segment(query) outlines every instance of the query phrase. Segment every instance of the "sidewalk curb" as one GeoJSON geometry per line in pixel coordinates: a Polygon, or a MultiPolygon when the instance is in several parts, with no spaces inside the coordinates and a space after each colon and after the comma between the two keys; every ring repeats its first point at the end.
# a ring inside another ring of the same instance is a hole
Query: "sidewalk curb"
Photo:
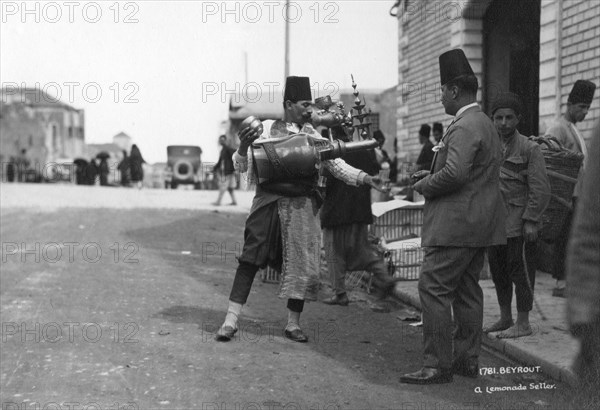
{"type": "MultiPolygon", "coordinates": [[[[562,367],[534,355],[520,348],[514,344],[502,339],[492,339],[485,336],[482,339],[483,345],[494,350],[496,352],[525,365],[542,367],[542,372],[555,379],[568,384],[572,387],[577,387],[578,383],[577,377],[573,371],[569,368],[562,367]]],[[[421,310],[421,305],[418,297],[407,292],[400,290],[396,287],[393,292],[394,297],[406,304],[410,305],[415,308],[421,310]]]]}

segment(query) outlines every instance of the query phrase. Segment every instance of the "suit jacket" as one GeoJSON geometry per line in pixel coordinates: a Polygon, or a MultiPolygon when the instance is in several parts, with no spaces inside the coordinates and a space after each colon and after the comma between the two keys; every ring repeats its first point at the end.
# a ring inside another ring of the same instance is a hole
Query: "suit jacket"
{"type": "Polygon", "coordinates": [[[502,160],[502,151],[500,137],[491,120],[477,106],[468,109],[455,118],[442,139],[443,145],[436,153],[430,175],[419,181],[414,187],[426,198],[424,209],[424,223],[422,233],[422,246],[469,247],[485,247],[495,245],[506,244],[505,220],[506,214],[499,183],[499,171],[502,160]]]}

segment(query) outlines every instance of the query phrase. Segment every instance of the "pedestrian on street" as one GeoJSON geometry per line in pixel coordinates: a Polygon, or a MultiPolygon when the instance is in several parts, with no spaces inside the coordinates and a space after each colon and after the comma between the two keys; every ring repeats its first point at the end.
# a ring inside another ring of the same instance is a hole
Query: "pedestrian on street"
{"type": "Polygon", "coordinates": [[[89,164],[87,165],[86,172],[86,177],[87,185],[95,185],[96,183],[96,179],[99,171],[96,163],[96,159],[95,158],[91,158],[89,164]]]}
{"type": "Polygon", "coordinates": [[[422,236],[424,258],[418,286],[423,315],[424,361],[420,371],[403,375],[400,382],[419,384],[450,383],[453,379],[453,373],[476,378],[478,373],[478,359],[481,348],[483,309],[483,293],[478,281],[483,266],[485,247],[506,243],[505,224],[506,216],[499,185],[499,170],[502,160],[501,142],[493,123],[476,102],[478,82],[462,49],[454,49],[439,56],[442,90],[441,100],[446,113],[455,117],[438,146],[431,171],[419,171],[412,176],[415,181],[414,189],[425,197],[422,236]]]}
{"type": "Polygon", "coordinates": [[[430,170],[433,159],[435,153],[433,150],[434,144],[430,141],[430,137],[431,127],[427,124],[422,124],[419,133],[419,142],[423,146],[419,156],[416,162],[417,170],[430,170]]]}
{"type": "Polygon", "coordinates": [[[30,161],[28,157],[26,149],[22,149],[16,159],[17,182],[29,182],[27,176],[30,164],[30,161]]]}
{"type": "Polygon", "coordinates": [[[103,186],[107,186],[109,185],[108,180],[108,175],[110,171],[109,168],[106,155],[105,157],[104,155],[100,160],[99,169],[100,185],[103,186]]]}
{"type": "MultiPolygon", "coordinates": [[[[316,300],[319,286],[321,239],[316,191],[317,179],[312,177],[296,178],[284,183],[266,186],[257,184],[255,197],[245,227],[243,248],[230,295],[227,315],[216,336],[216,341],[229,341],[238,330],[238,318],[250,292],[252,283],[258,269],[268,265],[280,269],[282,275],[279,297],[287,299],[288,320],[284,333],[285,338],[298,342],[307,342],[308,338],[300,328],[300,316],[306,300],[316,300]]],[[[274,139],[301,132],[305,133],[316,139],[323,139],[310,124],[312,113],[312,99],[309,77],[287,77],[284,95],[284,120],[269,120],[262,122],[262,127],[248,127],[239,132],[240,145],[233,157],[235,168],[241,172],[248,172],[248,179],[251,184],[258,180],[254,167],[250,145],[257,139],[274,139]]],[[[350,166],[339,158],[320,162],[324,167],[336,177],[351,185],[367,184],[381,189],[378,179],[350,166]]]]}
{"type": "Polygon", "coordinates": [[[222,148],[221,149],[219,159],[213,168],[213,174],[218,178],[219,191],[219,195],[216,201],[213,205],[220,206],[225,192],[228,191],[232,200],[231,205],[237,205],[234,193],[235,188],[237,187],[237,183],[234,165],[232,159],[236,149],[231,147],[227,144],[227,138],[224,134],[219,137],[219,143],[222,148]]]}
{"type": "MultiPolygon", "coordinates": [[[[573,210],[576,206],[576,202],[581,192],[581,186],[582,176],[587,163],[588,152],[585,141],[576,126],[577,123],[583,121],[587,115],[594,97],[596,86],[593,82],[584,80],[577,80],[569,94],[566,111],[561,117],[557,118],[545,133],[545,137],[554,137],[562,143],[563,147],[569,150],[582,153],[584,157],[583,163],[573,195],[573,210]]],[[[565,265],[567,241],[574,212],[570,211],[565,219],[554,248],[553,277],[557,280],[552,295],[558,297],[566,297],[566,288],[565,265]]]]}
{"type": "Polygon", "coordinates": [[[120,172],[120,181],[122,186],[126,187],[130,186],[130,169],[129,158],[126,150],[122,150],[123,157],[118,165],[118,169],[120,172]]]}
{"type": "Polygon", "coordinates": [[[512,93],[503,93],[498,96],[492,108],[492,119],[501,137],[503,152],[503,161],[500,171],[500,185],[505,207],[508,213],[506,221],[507,244],[488,247],[489,266],[497,295],[501,317],[496,323],[484,328],[484,332],[499,332],[496,338],[516,338],[531,335],[532,331],[529,321],[529,313],[532,309],[534,293],[535,277],[538,261],[538,233],[541,227],[541,217],[550,200],[550,183],[546,172],[544,159],[540,146],[519,133],[517,129],[523,110],[523,105],[519,96],[512,93]],[[511,307],[514,284],[517,303],[517,323],[513,322],[511,307]]]}
{"type": "Polygon", "coordinates": [[[133,143],[131,150],[129,158],[130,171],[131,179],[132,183],[140,190],[143,186],[144,173],[143,164],[147,162],[144,160],[140,151],[137,145],[133,143]]]}
{"type": "Polygon", "coordinates": [[[9,161],[7,164],[6,172],[7,174],[7,181],[9,182],[13,182],[15,181],[15,177],[18,173],[17,172],[17,162],[14,156],[10,156],[9,161]]]}
{"type": "Polygon", "coordinates": [[[579,379],[579,408],[591,409],[596,408],[600,402],[600,253],[600,186],[598,182],[600,178],[600,120],[595,127],[586,170],[583,179],[580,201],[578,202],[568,246],[567,263],[568,298],[567,303],[567,314],[571,332],[581,343],[580,348],[574,367],[579,379]]]}
{"type": "MultiPolygon", "coordinates": [[[[379,292],[379,297],[385,297],[393,287],[393,282],[389,276],[383,257],[369,241],[368,234],[368,225],[373,223],[369,186],[351,186],[325,172],[327,180],[325,198],[321,212],[321,221],[327,266],[334,294],[331,298],[324,300],[324,304],[347,306],[349,302],[345,287],[345,275],[347,271],[356,271],[363,270],[373,273],[375,278],[375,285],[379,292]]],[[[348,164],[369,174],[376,174],[379,168],[373,150],[354,152],[344,156],[344,161],[348,164]]],[[[331,134],[334,140],[352,141],[342,126],[331,127],[331,134]]]]}

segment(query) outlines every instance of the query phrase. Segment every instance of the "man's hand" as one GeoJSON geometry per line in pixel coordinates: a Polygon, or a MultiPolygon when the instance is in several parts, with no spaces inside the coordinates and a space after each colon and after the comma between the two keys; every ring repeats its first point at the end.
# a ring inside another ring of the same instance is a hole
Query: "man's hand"
{"type": "Polygon", "coordinates": [[[411,181],[414,185],[415,183],[429,175],[430,175],[430,171],[426,170],[421,170],[414,173],[410,176],[411,180],[411,181]]]}
{"type": "Polygon", "coordinates": [[[526,242],[534,242],[537,240],[538,236],[538,227],[536,223],[531,221],[525,221],[523,227],[523,235],[526,242]]]}
{"type": "Polygon", "coordinates": [[[411,180],[413,189],[420,194],[422,194],[422,185],[424,185],[420,183],[423,179],[424,178],[430,175],[430,171],[426,170],[420,170],[411,175],[411,180]]]}
{"type": "Polygon", "coordinates": [[[260,134],[258,130],[250,127],[248,127],[238,133],[238,136],[240,140],[240,145],[238,149],[238,153],[243,156],[247,156],[247,151],[250,146],[254,141],[260,137],[260,134]]]}
{"type": "Polygon", "coordinates": [[[387,193],[391,190],[390,189],[387,185],[387,183],[383,181],[380,177],[367,175],[364,179],[364,183],[369,185],[378,191],[383,193],[387,193]]]}

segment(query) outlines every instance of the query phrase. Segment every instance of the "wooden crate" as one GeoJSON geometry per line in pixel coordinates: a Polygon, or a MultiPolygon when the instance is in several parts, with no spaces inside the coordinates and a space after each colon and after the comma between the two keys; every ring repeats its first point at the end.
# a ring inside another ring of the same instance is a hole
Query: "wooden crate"
{"type": "Polygon", "coordinates": [[[373,204],[373,213],[375,217],[375,221],[370,228],[370,233],[374,236],[385,239],[388,243],[408,238],[421,237],[423,221],[423,204],[416,204],[404,201],[392,201],[385,203],[373,204]]]}
{"type": "Polygon", "coordinates": [[[386,262],[391,263],[393,273],[392,276],[396,278],[400,278],[404,280],[418,280],[420,275],[421,267],[424,256],[423,248],[421,246],[421,238],[413,238],[384,244],[386,251],[386,262]]]}

